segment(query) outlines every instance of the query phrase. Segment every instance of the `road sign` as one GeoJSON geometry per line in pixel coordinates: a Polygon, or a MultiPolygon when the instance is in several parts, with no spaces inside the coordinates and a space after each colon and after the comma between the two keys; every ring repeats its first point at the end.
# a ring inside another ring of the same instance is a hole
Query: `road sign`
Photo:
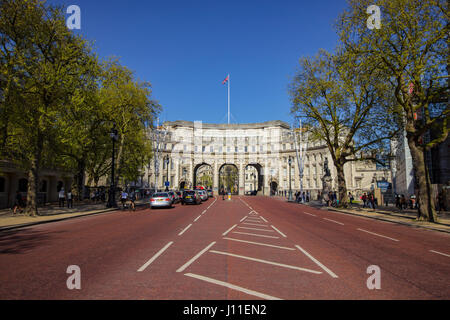
{"type": "Polygon", "coordinates": [[[378,181],[377,184],[378,188],[383,189],[388,189],[390,184],[389,182],[385,181],[378,181]]]}
{"type": "Polygon", "coordinates": [[[165,181],[165,186],[168,187],[170,186],[170,182],[169,181],[165,181]]]}

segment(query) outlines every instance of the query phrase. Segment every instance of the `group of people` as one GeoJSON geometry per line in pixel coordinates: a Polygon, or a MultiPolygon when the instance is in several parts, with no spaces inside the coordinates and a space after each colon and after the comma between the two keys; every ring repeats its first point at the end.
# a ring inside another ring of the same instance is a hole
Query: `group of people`
{"type": "Polygon", "coordinates": [[[310,201],[310,192],[308,191],[302,191],[304,192],[297,191],[295,194],[295,201],[298,203],[302,202],[305,203],[310,201]]]}
{"type": "Polygon", "coordinates": [[[329,192],[328,193],[328,197],[327,206],[331,206],[336,207],[338,203],[338,199],[336,191],[331,191],[329,192]]]}
{"type": "Polygon", "coordinates": [[[73,195],[71,190],[69,189],[70,190],[66,193],[63,187],[62,187],[58,193],[59,205],[59,207],[65,207],[65,201],[67,198],[67,208],[73,208],[73,195]]]}
{"type": "Polygon", "coordinates": [[[121,198],[122,208],[125,209],[128,207],[129,209],[135,211],[136,192],[133,190],[132,189],[129,193],[125,190],[123,190],[121,194],[121,198]],[[129,201],[129,203],[130,201],[129,208],[127,203],[129,201]]]}
{"type": "Polygon", "coordinates": [[[361,199],[363,202],[363,208],[371,208],[375,210],[378,205],[378,201],[375,197],[373,193],[369,193],[369,194],[364,193],[361,197],[361,199]]]}

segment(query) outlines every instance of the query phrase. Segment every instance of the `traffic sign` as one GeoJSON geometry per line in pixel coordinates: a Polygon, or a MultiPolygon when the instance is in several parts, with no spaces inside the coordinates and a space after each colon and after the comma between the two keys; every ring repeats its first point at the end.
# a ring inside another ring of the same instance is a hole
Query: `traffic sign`
{"type": "Polygon", "coordinates": [[[169,181],[165,181],[165,186],[168,187],[170,186],[170,182],[169,181]]]}

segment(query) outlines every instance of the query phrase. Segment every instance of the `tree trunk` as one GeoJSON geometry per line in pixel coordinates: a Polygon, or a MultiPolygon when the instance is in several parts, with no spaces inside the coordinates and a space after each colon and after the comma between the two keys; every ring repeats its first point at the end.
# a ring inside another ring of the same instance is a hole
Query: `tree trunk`
{"type": "Polygon", "coordinates": [[[428,171],[426,167],[424,153],[423,148],[417,144],[413,137],[410,137],[407,133],[408,140],[408,144],[410,149],[413,165],[413,169],[415,173],[416,184],[416,196],[419,206],[417,220],[423,220],[431,222],[437,222],[437,215],[435,210],[434,201],[431,192],[431,183],[428,171]]]}
{"type": "Polygon", "coordinates": [[[82,201],[84,196],[84,192],[85,188],[84,189],[85,183],[84,185],[85,176],[85,172],[86,164],[84,160],[79,160],[78,163],[77,171],[76,175],[77,193],[77,199],[78,201],[82,201]]]}
{"type": "Polygon", "coordinates": [[[42,135],[38,132],[37,141],[37,145],[32,157],[31,164],[28,174],[28,188],[27,195],[26,214],[30,216],[34,216],[38,215],[37,199],[37,195],[39,183],[39,169],[41,158],[43,143],[43,139],[42,135]]]}
{"type": "Polygon", "coordinates": [[[338,207],[348,208],[348,200],[346,184],[345,176],[344,171],[344,163],[340,162],[338,162],[336,166],[337,171],[338,183],[339,204],[338,207]]]}

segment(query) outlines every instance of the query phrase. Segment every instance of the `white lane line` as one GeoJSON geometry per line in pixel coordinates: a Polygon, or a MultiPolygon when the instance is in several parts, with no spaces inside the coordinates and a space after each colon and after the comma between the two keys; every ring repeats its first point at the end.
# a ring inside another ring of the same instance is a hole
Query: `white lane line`
{"type": "Polygon", "coordinates": [[[274,232],[273,230],[263,229],[254,228],[248,227],[239,227],[237,228],[245,229],[254,230],[261,231],[270,232],[274,232]]]}
{"type": "MultiPolygon", "coordinates": [[[[202,213],[203,216],[204,212],[205,214],[207,210],[204,210],[202,213]]],[[[209,210],[209,207],[208,208],[209,210]]]]}
{"type": "Polygon", "coordinates": [[[428,250],[431,252],[442,255],[448,257],[450,257],[450,255],[446,254],[433,250],[428,250]]]}
{"type": "Polygon", "coordinates": [[[244,217],[239,221],[241,222],[245,220],[245,219],[249,217],[246,216],[244,217]]]}
{"type": "Polygon", "coordinates": [[[325,218],[322,218],[325,220],[336,223],[337,224],[343,225],[345,224],[334,220],[333,220],[325,218]]]}
{"type": "Polygon", "coordinates": [[[193,221],[195,222],[202,217],[200,216],[202,215],[200,215],[193,221]]]}
{"type": "Polygon", "coordinates": [[[227,234],[238,225],[236,224],[232,226],[232,227],[222,234],[222,236],[225,236],[227,234]]]}
{"type": "Polygon", "coordinates": [[[247,220],[248,222],[257,223],[264,224],[266,223],[258,219],[248,218],[247,220]]]}
{"type": "Polygon", "coordinates": [[[257,234],[242,232],[241,232],[236,231],[232,233],[247,235],[250,235],[260,237],[271,238],[275,239],[279,239],[279,237],[275,236],[270,236],[257,234]]]}
{"type": "Polygon", "coordinates": [[[205,248],[198,253],[192,258],[177,270],[176,272],[181,272],[183,271],[196,260],[203,254],[211,248],[216,242],[214,241],[205,248]]]}
{"type": "Polygon", "coordinates": [[[211,283],[229,288],[235,290],[254,296],[264,299],[269,300],[282,300],[282,299],[262,293],[248,289],[235,285],[225,282],[211,278],[195,274],[189,273],[187,273],[183,275],[190,277],[205,281],[211,283]]]}
{"type": "Polygon", "coordinates": [[[306,212],[302,212],[305,214],[310,215],[316,217],[316,216],[317,215],[313,214],[306,212]]]}
{"type": "Polygon", "coordinates": [[[191,224],[190,224],[178,234],[180,236],[188,229],[193,225],[191,224]]]}
{"type": "Polygon", "coordinates": [[[267,223],[268,222],[264,217],[260,216],[261,219],[267,223]]]}
{"type": "Polygon", "coordinates": [[[357,230],[368,233],[374,235],[385,238],[389,239],[393,241],[399,241],[399,240],[392,238],[382,235],[375,233],[362,229],[358,228],[357,230]]]}
{"type": "Polygon", "coordinates": [[[289,250],[295,250],[295,248],[292,248],[279,246],[263,243],[256,242],[243,240],[226,237],[225,237],[222,239],[233,241],[246,243],[253,244],[257,245],[270,247],[282,249],[289,250]]]}
{"type": "Polygon", "coordinates": [[[297,248],[306,255],[314,262],[320,267],[334,278],[338,278],[338,276],[329,269],[326,267],[316,259],[310,255],[310,254],[300,247],[301,246],[296,245],[297,248]]]}
{"type": "Polygon", "coordinates": [[[173,240],[172,242],[170,242],[159,251],[149,260],[142,266],[137,270],[137,272],[141,272],[143,271],[154,261],[169,247],[173,244],[173,240]]]}
{"type": "Polygon", "coordinates": [[[241,224],[251,225],[255,226],[266,227],[266,225],[260,224],[250,223],[244,222],[241,224]]]}
{"type": "Polygon", "coordinates": [[[285,238],[286,238],[288,237],[284,234],[282,232],[272,225],[271,226],[271,227],[285,238]]]}
{"type": "Polygon", "coordinates": [[[215,251],[215,250],[208,251],[214,253],[219,254],[226,255],[243,259],[253,261],[259,262],[263,263],[282,267],[302,271],[318,274],[322,274],[323,273],[319,271],[309,270],[311,269],[302,268],[295,266],[283,264],[266,260],[259,259],[246,256],[239,255],[233,254],[226,252],[215,251]]]}

